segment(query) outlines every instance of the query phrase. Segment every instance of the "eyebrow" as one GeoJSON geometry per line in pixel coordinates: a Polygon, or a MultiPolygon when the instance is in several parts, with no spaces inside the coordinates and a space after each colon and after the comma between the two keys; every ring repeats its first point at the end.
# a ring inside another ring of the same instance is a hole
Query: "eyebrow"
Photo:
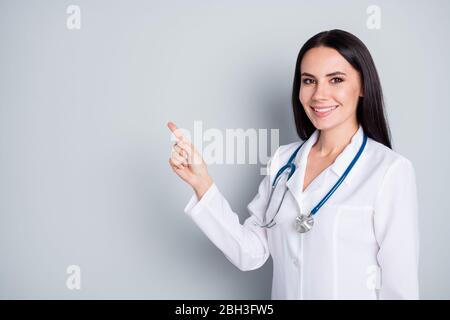
{"type": "MultiPolygon", "coordinates": [[[[325,76],[327,77],[339,75],[345,75],[345,76],[347,75],[343,72],[339,71],[335,71],[335,72],[330,73],[325,76]]],[[[315,76],[309,73],[304,72],[300,75],[303,76],[307,76],[315,78],[315,76]]]]}

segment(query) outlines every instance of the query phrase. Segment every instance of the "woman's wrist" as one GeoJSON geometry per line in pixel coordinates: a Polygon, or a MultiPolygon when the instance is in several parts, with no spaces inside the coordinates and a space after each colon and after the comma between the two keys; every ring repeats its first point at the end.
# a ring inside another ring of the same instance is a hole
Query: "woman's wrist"
{"type": "Polygon", "coordinates": [[[207,177],[199,181],[199,183],[194,186],[193,187],[194,190],[196,194],[198,200],[200,200],[203,196],[209,189],[213,183],[213,181],[211,177],[207,176],[207,177]]]}

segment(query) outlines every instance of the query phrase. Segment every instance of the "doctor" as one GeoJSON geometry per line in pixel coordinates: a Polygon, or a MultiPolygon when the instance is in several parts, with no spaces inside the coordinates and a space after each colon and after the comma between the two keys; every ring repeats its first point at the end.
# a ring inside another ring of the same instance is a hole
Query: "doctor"
{"type": "Polygon", "coordinates": [[[268,166],[270,174],[263,179],[254,198],[248,205],[250,216],[241,225],[238,217],[209,175],[205,164],[196,148],[178,132],[175,124],[169,122],[168,126],[178,139],[169,162],[174,172],[192,187],[195,192],[184,211],[235,266],[244,271],[257,269],[265,263],[270,255],[273,261],[272,299],[418,299],[418,256],[419,252],[418,213],[415,173],[412,163],[406,158],[392,150],[389,131],[383,108],[382,91],[375,65],[366,46],[352,34],[338,29],[319,33],[307,41],[299,52],[294,77],[292,97],[294,118],[298,135],[305,143],[298,141],[279,147],[270,160],[268,166]]]}

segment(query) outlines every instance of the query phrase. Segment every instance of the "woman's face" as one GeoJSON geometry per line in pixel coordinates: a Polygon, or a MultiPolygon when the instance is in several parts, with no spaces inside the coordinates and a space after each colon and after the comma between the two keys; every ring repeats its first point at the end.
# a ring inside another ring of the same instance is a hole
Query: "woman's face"
{"type": "Polygon", "coordinates": [[[356,111],[359,96],[363,96],[361,80],[359,73],[334,49],[326,47],[319,47],[308,50],[301,61],[301,81],[299,98],[308,117],[316,129],[323,130],[330,129],[345,124],[357,124],[356,111]]]}

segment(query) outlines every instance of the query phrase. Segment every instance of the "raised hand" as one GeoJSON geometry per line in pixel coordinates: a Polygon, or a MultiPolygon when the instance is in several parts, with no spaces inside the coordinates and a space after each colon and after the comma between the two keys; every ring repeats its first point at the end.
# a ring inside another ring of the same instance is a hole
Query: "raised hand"
{"type": "Polygon", "coordinates": [[[169,163],[172,169],[178,176],[192,187],[196,193],[199,200],[209,188],[213,182],[207,171],[207,167],[202,157],[193,144],[188,141],[173,122],[168,122],[167,126],[175,136],[177,140],[173,147],[171,156],[169,159],[169,163]]]}

